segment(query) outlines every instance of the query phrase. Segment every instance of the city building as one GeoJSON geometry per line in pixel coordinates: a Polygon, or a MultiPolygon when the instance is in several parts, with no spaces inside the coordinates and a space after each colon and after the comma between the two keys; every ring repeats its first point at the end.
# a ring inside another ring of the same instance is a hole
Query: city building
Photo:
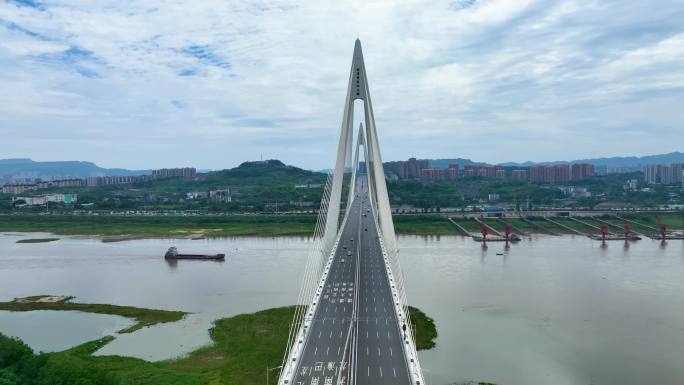
{"type": "Polygon", "coordinates": [[[196,169],[193,167],[186,167],[184,168],[171,168],[167,169],[167,168],[162,169],[152,170],[152,177],[155,179],[159,179],[179,177],[186,178],[192,178],[196,177],[196,169]]]}
{"type": "Polygon", "coordinates": [[[186,199],[191,200],[206,198],[208,197],[208,193],[204,191],[193,191],[195,192],[190,192],[186,193],[186,199]]]}
{"type": "Polygon", "coordinates": [[[209,197],[212,202],[219,203],[228,203],[232,201],[232,198],[230,194],[230,189],[226,188],[228,189],[215,190],[209,191],[209,197]]]}
{"type": "Polygon", "coordinates": [[[560,186],[562,187],[558,187],[565,195],[574,198],[587,198],[591,197],[591,194],[586,187],[566,186],[560,186]]]}
{"type": "Polygon", "coordinates": [[[490,171],[488,170],[492,169],[491,174],[493,174],[493,168],[485,166],[479,166],[477,170],[477,176],[482,177],[486,177],[490,176],[490,171]]]}
{"type": "Polygon", "coordinates": [[[672,168],[673,182],[675,184],[680,183],[684,183],[684,163],[675,163],[670,165],[671,170],[672,168]]]}
{"type": "Polygon", "coordinates": [[[465,165],[463,175],[467,177],[477,176],[477,166],[473,165],[465,165]]]}
{"type": "Polygon", "coordinates": [[[545,170],[545,166],[541,165],[534,165],[529,168],[529,172],[530,180],[533,183],[543,183],[545,180],[544,176],[545,170]]]}
{"type": "Polygon", "coordinates": [[[395,161],[383,163],[383,167],[386,174],[396,175],[400,179],[416,179],[421,178],[421,170],[429,167],[427,160],[419,160],[415,158],[410,158],[406,161],[395,161]]]}
{"type": "Polygon", "coordinates": [[[35,184],[15,184],[11,185],[6,185],[2,187],[2,193],[7,194],[14,194],[14,195],[23,193],[27,191],[37,190],[39,187],[35,184]]]}
{"type": "Polygon", "coordinates": [[[446,171],[445,169],[434,167],[427,168],[421,169],[420,179],[423,181],[433,181],[438,180],[445,179],[446,171]]]}
{"type": "Polygon", "coordinates": [[[646,183],[649,184],[655,184],[659,182],[659,165],[647,165],[643,167],[644,178],[646,183]]]}
{"type": "Polygon", "coordinates": [[[638,180],[636,179],[630,179],[623,185],[623,189],[626,191],[637,191],[638,185],[638,180]]]}
{"type": "Polygon", "coordinates": [[[647,165],[643,167],[644,179],[647,184],[662,184],[666,185],[675,184],[680,184],[684,182],[684,163],[674,163],[672,164],[663,164],[647,165]]]}
{"type": "Polygon", "coordinates": [[[562,183],[571,180],[571,169],[570,165],[564,164],[557,165],[551,166],[553,169],[553,181],[550,181],[550,183],[562,183]]]}
{"type": "Polygon", "coordinates": [[[555,165],[534,165],[530,167],[529,172],[530,181],[534,183],[562,183],[571,180],[571,167],[567,164],[559,164],[555,165]]]}
{"type": "Polygon", "coordinates": [[[513,179],[524,180],[528,179],[528,174],[527,170],[523,169],[513,169],[511,175],[513,179]]]}
{"type": "Polygon", "coordinates": [[[576,164],[572,164],[571,169],[571,179],[574,180],[586,178],[595,175],[595,166],[591,164],[585,163],[578,163],[576,164]]]}
{"type": "Polygon", "coordinates": [[[12,198],[12,202],[20,201],[24,201],[24,204],[29,206],[38,205],[44,205],[50,202],[56,203],[71,204],[75,204],[77,201],[77,194],[47,194],[49,195],[35,196],[20,196],[12,198]]]}
{"type": "Polygon", "coordinates": [[[459,164],[449,164],[447,169],[447,173],[446,177],[449,179],[457,179],[459,176],[459,164]]]}

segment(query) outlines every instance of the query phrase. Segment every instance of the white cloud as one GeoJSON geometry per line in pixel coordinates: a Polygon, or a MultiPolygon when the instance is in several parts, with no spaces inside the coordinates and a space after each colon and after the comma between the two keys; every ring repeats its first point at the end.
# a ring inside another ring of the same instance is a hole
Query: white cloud
{"type": "Polygon", "coordinates": [[[684,12],[677,1],[661,1],[657,7],[637,1],[417,1],[208,1],[100,1],[54,0],[35,8],[8,1],[0,3],[0,85],[13,91],[0,93],[0,131],[12,140],[0,142],[1,156],[28,156],[40,159],[88,159],[110,166],[149,167],[185,164],[215,168],[228,167],[259,156],[276,157],[310,168],[328,167],[338,129],[354,37],[362,40],[385,158],[465,156],[487,161],[565,159],[634,152],[637,145],[618,140],[607,149],[588,144],[597,130],[616,136],[626,132],[654,130],[662,133],[641,144],[643,149],[681,150],[674,137],[681,137],[681,113],[665,107],[684,97],[684,27],[680,22],[684,12]],[[640,103],[659,116],[634,114],[634,103],[640,103]],[[65,137],[57,149],[53,142],[65,137]]]}

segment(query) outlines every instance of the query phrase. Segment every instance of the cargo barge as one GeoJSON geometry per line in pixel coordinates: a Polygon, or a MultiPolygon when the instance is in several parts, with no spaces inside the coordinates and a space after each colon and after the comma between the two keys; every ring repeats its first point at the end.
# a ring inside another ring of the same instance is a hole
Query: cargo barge
{"type": "Polygon", "coordinates": [[[225,259],[225,254],[221,253],[217,254],[179,254],[176,247],[170,247],[165,254],[164,257],[167,260],[178,260],[182,259],[193,260],[221,260],[221,261],[225,259]]]}

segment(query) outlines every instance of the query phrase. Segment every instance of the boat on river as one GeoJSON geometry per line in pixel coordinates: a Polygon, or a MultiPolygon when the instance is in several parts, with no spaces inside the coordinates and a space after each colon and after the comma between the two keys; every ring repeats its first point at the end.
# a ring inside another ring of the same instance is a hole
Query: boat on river
{"type": "Polygon", "coordinates": [[[193,260],[224,260],[226,255],[222,253],[216,254],[183,254],[179,253],[176,247],[170,247],[165,254],[164,257],[167,260],[178,260],[182,259],[193,260]]]}

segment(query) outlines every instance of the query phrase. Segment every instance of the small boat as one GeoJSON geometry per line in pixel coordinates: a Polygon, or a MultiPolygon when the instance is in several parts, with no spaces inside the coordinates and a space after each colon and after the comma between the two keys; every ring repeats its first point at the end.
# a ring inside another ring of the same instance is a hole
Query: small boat
{"type": "Polygon", "coordinates": [[[216,254],[182,254],[178,253],[177,247],[170,247],[167,251],[164,256],[165,259],[170,260],[188,259],[189,260],[224,260],[226,255],[222,253],[216,254]]]}

